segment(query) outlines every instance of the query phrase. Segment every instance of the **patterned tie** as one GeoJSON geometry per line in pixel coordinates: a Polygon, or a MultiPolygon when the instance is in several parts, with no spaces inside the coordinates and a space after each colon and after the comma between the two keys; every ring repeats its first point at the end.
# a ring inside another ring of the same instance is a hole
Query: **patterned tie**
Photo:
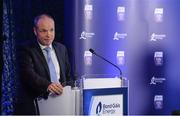
{"type": "Polygon", "coordinates": [[[46,51],[46,58],[48,65],[50,73],[51,81],[52,82],[59,82],[57,78],[57,77],[54,64],[53,64],[51,56],[51,48],[50,47],[47,47],[43,49],[46,51]]]}

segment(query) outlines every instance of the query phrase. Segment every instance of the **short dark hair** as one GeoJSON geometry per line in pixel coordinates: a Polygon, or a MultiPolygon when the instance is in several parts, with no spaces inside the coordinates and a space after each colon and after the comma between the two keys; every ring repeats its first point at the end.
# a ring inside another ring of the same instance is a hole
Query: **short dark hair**
{"type": "Polygon", "coordinates": [[[51,15],[47,14],[41,14],[37,16],[34,18],[34,27],[37,27],[37,24],[40,19],[44,17],[47,17],[53,20],[54,22],[54,19],[51,15]]]}

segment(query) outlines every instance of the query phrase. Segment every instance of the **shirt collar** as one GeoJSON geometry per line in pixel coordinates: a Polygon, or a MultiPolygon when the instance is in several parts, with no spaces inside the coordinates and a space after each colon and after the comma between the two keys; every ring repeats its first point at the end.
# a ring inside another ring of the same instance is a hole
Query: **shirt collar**
{"type": "Polygon", "coordinates": [[[44,48],[48,47],[52,49],[52,44],[48,45],[50,46],[45,46],[43,45],[38,42],[38,44],[39,44],[41,49],[43,50],[44,48]]]}

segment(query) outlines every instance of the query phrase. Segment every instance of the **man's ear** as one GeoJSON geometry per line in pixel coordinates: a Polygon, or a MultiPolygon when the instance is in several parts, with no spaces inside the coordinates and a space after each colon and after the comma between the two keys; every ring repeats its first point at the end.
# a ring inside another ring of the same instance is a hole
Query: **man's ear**
{"type": "Polygon", "coordinates": [[[34,34],[37,35],[37,31],[35,27],[33,27],[34,34]]]}

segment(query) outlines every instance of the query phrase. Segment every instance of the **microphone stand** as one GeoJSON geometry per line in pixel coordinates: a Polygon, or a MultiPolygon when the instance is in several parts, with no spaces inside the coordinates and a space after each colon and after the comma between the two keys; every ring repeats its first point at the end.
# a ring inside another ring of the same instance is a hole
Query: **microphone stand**
{"type": "Polygon", "coordinates": [[[122,76],[122,72],[120,68],[119,67],[108,60],[95,52],[93,49],[89,49],[90,52],[98,57],[99,57],[112,65],[118,69],[119,71],[121,81],[121,85],[124,83],[122,82],[123,80],[122,76]]]}

